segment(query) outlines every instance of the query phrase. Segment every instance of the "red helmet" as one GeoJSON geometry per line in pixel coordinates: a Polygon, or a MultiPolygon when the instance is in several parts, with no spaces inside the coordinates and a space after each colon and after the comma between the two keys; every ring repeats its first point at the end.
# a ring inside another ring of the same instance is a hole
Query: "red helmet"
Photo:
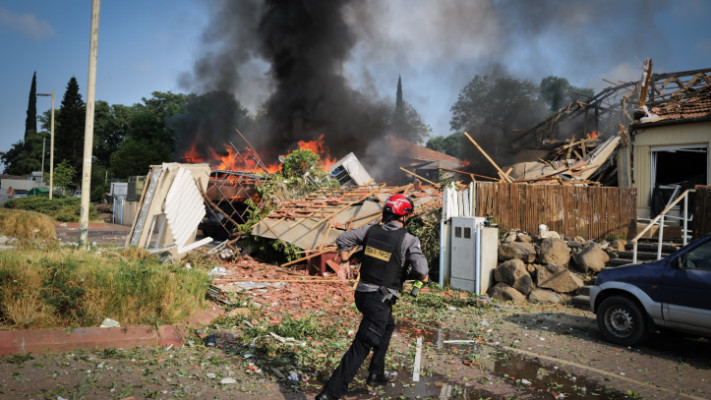
{"type": "Polygon", "coordinates": [[[383,209],[383,213],[389,213],[400,216],[406,216],[412,214],[414,209],[414,205],[412,201],[407,197],[401,194],[395,194],[388,198],[383,209]]]}

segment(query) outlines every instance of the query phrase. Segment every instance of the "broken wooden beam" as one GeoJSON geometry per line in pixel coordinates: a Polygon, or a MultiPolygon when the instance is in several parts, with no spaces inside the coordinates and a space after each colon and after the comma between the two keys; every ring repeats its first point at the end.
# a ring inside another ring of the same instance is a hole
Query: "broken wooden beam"
{"type": "Polygon", "coordinates": [[[468,133],[469,132],[464,132],[464,134],[470,141],[484,156],[497,170],[500,173],[504,175],[504,181],[505,179],[508,183],[512,183],[512,179],[507,175],[504,172],[489,156],[477,143],[468,133]]]}

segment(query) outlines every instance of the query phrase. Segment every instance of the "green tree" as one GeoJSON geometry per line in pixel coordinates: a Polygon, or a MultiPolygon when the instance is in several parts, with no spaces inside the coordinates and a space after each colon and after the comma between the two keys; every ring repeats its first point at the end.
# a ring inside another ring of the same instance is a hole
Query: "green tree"
{"type": "Polygon", "coordinates": [[[174,94],[170,92],[165,93],[161,92],[152,92],[153,97],[148,99],[142,98],[144,104],[135,104],[132,108],[129,118],[130,129],[127,133],[126,138],[134,140],[146,140],[156,146],[161,147],[163,152],[167,157],[166,161],[174,159],[174,155],[176,139],[175,126],[170,124],[170,120],[175,116],[185,112],[188,96],[183,94],[174,94]]]}
{"type": "Polygon", "coordinates": [[[432,128],[424,122],[422,118],[415,108],[410,104],[404,101],[403,97],[401,77],[399,75],[398,79],[396,97],[396,103],[390,119],[390,130],[395,136],[418,143],[422,142],[432,133],[432,128]]]}
{"type": "Polygon", "coordinates": [[[320,158],[316,153],[309,149],[297,149],[287,155],[283,164],[282,165],[282,175],[287,178],[301,178],[307,173],[317,168],[320,158]]]}
{"type": "Polygon", "coordinates": [[[16,142],[7,152],[0,152],[0,161],[4,166],[4,173],[14,175],[27,175],[34,171],[40,171],[42,167],[42,157],[43,141],[47,133],[37,133],[36,87],[36,71],[32,79],[29,98],[25,126],[25,131],[23,140],[16,142]]]}
{"type": "Polygon", "coordinates": [[[73,183],[75,178],[77,174],[76,170],[72,164],[67,160],[62,160],[53,171],[53,186],[61,190],[64,196],[67,187],[73,183]]]}
{"type": "MultiPolygon", "coordinates": [[[[209,156],[203,147],[219,147],[214,150],[220,151],[225,137],[234,133],[236,128],[243,132],[250,132],[254,125],[248,111],[240,102],[235,99],[234,95],[226,92],[216,91],[198,95],[190,95],[185,98],[181,112],[167,117],[166,126],[174,133],[176,140],[176,150],[182,152],[195,146],[199,153],[205,157],[209,156]]],[[[178,159],[184,154],[177,154],[178,159]]]]}
{"type": "Polygon", "coordinates": [[[428,140],[426,147],[458,158],[462,158],[462,151],[464,142],[466,139],[462,133],[457,133],[447,136],[437,136],[428,140]]]}
{"type": "Polygon", "coordinates": [[[72,77],[69,81],[60,108],[55,114],[55,159],[62,160],[66,160],[75,170],[79,171],[82,169],[82,165],[84,142],[85,118],[86,109],[85,104],[79,93],[79,87],[76,78],[72,77]]]}
{"type": "MultiPolygon", "coordinates": [[[[516,134],[516,131],[533,126],[545,116],[546,105],[539,95],[539,87],[532,82],[508,77],[494,78],[476,75],[461,91],[456,102],[451,108],[452,116],[450,123],[452,130],[458,133],[468,132],[498,164],[505,165],[511,162],[511,157],[524,144],[516,134]]],[[[465,146],[465,153],[470,160],[482,160],[481,156],[470,146],[465,146]]],[[[487,168],[491,166],[484,161],[481,166],[487,168]]]]}
{"type": "Polygon", "coordinates": [[[27,113],[25,125],[25,130],[24,139],[27,143],[29,137],[33,134],[37,133],[37,120],[36,97],[36,71],[35,71],[32,79],[28,103],[27,113]]]}
{"type": "Polygon", "coordinates": [[[162,150],[157,148],[147,141],[131,139],[127,139],[111,157],[110,164],[110,171],[112,176],[121,179],[126,179],[130,176],[146,175],[150,165],[156,165],[170,160],[165,158],[162,150]]]}
{"type": "Polygon", "coordinates": [[[578,100],[585,101],[594,95],[593,89],[587,88],[578,88],[570,85],[567,79],[553,76],[549,76],[542,79],[540,85],[540,92],[541,96],[545,101],[551,111],[556,111],[567,106],[572,102],[578,100]]]}
{"type": "Polygon", "coordinates": [[[96,157],[94,165],[108,167],[112,155],[120,146],[130,131],[130,119],[132,108],[122,105],[110,105],[104,101],[97,101],[95,106],[94,143],[93,155],[96,157]]]}
{"type": "MultiPolygon", "coordinates": [[[[153,92],[152,97],[142,99],[143,103],[129,107],[117,105],[111,106],[103,105],[97,106],[101,122],[97,121],[99,128],[96,132],[96,139],[100,143],[97,147],[97,156],[102,155],[108,162],[108,170],[113,177],[124,178],[137,175],[145,175],[151,165],[175,161],[176,133],[190,123],[188,116],[188,102],[196,96],[192,95],[176,94],[169,92],[153,92]],[[186,116],[181,121],[181,116],[186,116]]],[[[214,113],[212,118],[221,119],[222,115],[214,113]]]]}
{"type": "Polygon", "coordinates": [[[11,175],[27,175],[34,171],[40,171],[42,160],[42,142],[44,139],[44,134],[31,133],[25,141],[19,141],[12,146],[7,152],[0,152],[0,160],[4,166],[4,173],[11,175]]]}

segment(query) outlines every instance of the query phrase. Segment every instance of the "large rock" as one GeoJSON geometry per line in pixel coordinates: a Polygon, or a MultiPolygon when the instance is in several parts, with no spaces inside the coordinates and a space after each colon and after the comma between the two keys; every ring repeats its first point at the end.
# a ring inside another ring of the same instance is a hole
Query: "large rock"
{"type": "Polygon", "coordinates": [[[550,239],[548,238],[557,239],[561,239],[560,235],[558,232],[554,231],[544,231],[546,232],[541,232],[539,236],[544,239],[550,239]]]}
{"type": "Polygon", "coordinates": [[[617,239],[615,240],[614,240],[610,243],[608,248],[611,248],[616,252],[626,251],[627,240],[617,239]]]}
{"type": "Polygon", "coordinates": [[[517,242],[513,242],[511,243],[501,243],[498,249],[498,256],[500,261],[505,261],[513,259],[519,259],[526,263],[534,262],[536,255],[535,247],[531,243],[517,242]]]}
{"type": "Polygon", "coordinates": [[[521,303],[525,301],[526,297],[521,293],[517,290],[503,282],[501,282],[489,288],[487,293],[491,298],[503,301],[511,301],[515,303],[521,303]]]}
{"type": "Polygon", "coordinates": [[[512,243],[516,241],[517,236],[516,232],[511,231],[506,233],[505,233],[502,240],[501,239],[502,243],[512,243]]]}
{"type": "Polygon", "coordinates": [[[531,236],[527,234],[522,232],[523,233],[518,233],[516,237],[516,241],[521,242],[527,243],[531,243],[532,242],[532,238],[531,236]]]}
{"type": "Polygon", "coordinates": [[[537,289],[532,290],[528,297],[528,302],[536,304],[555,304],[560,303],[562,299],[560,295],[552,291],[543,289],[537,289]]]}
{"type": "Polygon", "coordinates": [[[494,278],[496,282],[503,282],[514,288],[524,294],[528,294],[533,288],[533,281],[525,264],[520,259],[511,259],[497,266],[494,271],[494,278]]]}
{"type": "Polygon", "coordinates": [[[580,278],[563,266],[556,264],[549,264],[547,265],[539,265],[536,267],[537,277],[537,285],[541,288],[547,288],[559,293],[570,293],[575,291],[584,286],[584,282],[580,278]]]}
{"type": "Polygon", "coordinates": [[[572,257],[577,271],[584,273],[590,272],[599,273],[610,259],[609,255],[598,245],[593,243],[585,247],[579,252],[572,257]]]}
{"type": "Polygon", "coordinates": [[[543,264],[558,264],[566,267],[571,257],[569,248],[565,241],[558,239],[549,238],[541,241],[539,249],[538,261],[543,264]]]}

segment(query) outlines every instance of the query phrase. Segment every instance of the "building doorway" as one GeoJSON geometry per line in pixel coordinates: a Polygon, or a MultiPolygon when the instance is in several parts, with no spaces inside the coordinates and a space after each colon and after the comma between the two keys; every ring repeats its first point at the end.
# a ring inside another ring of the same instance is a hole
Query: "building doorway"
{"type": "Polygon", "coordinates": [[[667,203],[675,198],[685,190],[696,185],[708,185],[708,145],[686,145],[684,146],[675,146],[653,147],[651,157],[652,164],[651,173],[651,215],[655,216],[665,208],[667,203]]]}

